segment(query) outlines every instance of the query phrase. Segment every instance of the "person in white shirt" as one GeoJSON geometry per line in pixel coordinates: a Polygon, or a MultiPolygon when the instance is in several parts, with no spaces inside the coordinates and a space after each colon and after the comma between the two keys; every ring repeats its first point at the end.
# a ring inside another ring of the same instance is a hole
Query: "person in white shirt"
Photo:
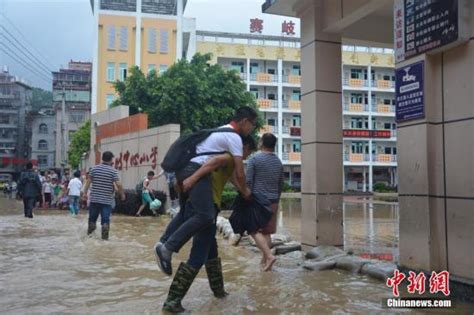
{"type": "Polygon", "coordinates": [[[52,186],[49,177],[46,177],[44,182],[42,186],[43,200],[43,206],[44,208],[48,208],[51,206],[52,196],[52,186]]]}
{"type": "MultiPolygon", "coordinates": [[[[202,257],[208,257],[212,242],[207,240],[213,239],[212,231],[200,238],[200,242],[195,242],[195,236],[205,230],[215,222],[217,212],[214,205],[210,173],[199,179],[186,194],[180,197],[181,206],[180,211],[168,225],[166,231],[154,248],[158,265],[165,274],[172,275],[171,261],[173,252],[178,252],[193,236],[193,243],[191,252],[196,251],[201,253],[202,257]]],[[[233,175],[236,183],[244,198],[249,199],[251,192],[246,183],[243,162],[243,145],[241,136],[247,136],[251,134],[257,124],[258,114],[252,107],[240,107],[236,112],[231,122],[227,125],[219,127],[229,129],[228,131],[216,132],[211,133],[206,139],[196,146],[196,153],[200,155],[192,159],[185,168],[176,172],[177,180],[182,192],[182,182],[193,174],[204,164],[215,156],[215,154],[203,154],[210,152],[216,153],[227,152],[232,155],[235,167],[233,175]]],[[[201,261],[196,261],[191,257],[186,263],[182,262],[175,274],[168,297],[162,309],[169,312],[183,312],[181,301],[189,288],[202,265],[201,261]]]]}
{"type": "Polygon", "coordinates": [[[69,205],[70,211],[73,216],[78,215],[79,211],[79,203],[81,192],[82,187],[82,183],[80,179],[81,174],[79,170],[74,173],[74,178],[69,182],[68,187],[67,194],[68,192],[69,205]]]}

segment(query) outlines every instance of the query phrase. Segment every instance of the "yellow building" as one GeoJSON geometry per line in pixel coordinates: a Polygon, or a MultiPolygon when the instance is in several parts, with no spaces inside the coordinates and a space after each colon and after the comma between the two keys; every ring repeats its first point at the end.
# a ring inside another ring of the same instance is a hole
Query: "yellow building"
{"type": "Polygon", "coordinates": [[[95,31],[95,44],[93,58],[93,66],[92,113],[106,110],[116,97],[112,82],[125,79],[131,66],[138,66],[146,73],[152,70],[163,72],[178,59],[182,57],[189,57],[187,53],[188,48],[194,50],[194,43],[195,23],[194,19],[184,19],[182,14],[186,5],[187,0],[91,0],[91,4],[94,15],[95,31]]]}

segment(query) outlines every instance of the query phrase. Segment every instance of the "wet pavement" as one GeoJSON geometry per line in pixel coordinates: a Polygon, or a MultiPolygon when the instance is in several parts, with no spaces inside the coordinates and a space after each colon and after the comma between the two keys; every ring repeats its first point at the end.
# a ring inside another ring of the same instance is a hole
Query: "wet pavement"
{"type": "MultiPolygon", "coordinates": [[[[98,233],[90,237],[86,236],[87,216],[84,212],[77,217],[71,217],[67,211],[49,210],[36,210],[34,219],[27,219],[22,216],[21,203],[0,197],[0,313],[5,314],[49,314],[53,313],[84,314],[97,313],[134,314],[159,314],[167,294],[171,279],[158,271],[152,249],[170,218],[143,217],[139,218],[114,215],[112,219],[110,241],[101,241],[98,233]]],[[[365,276],[355,275],[339,270],[312,272],[304,270],[300,266],[277,263],[272,273],[262,273],[259,269],[260,256],[244,247],[234,247],[218,237],[223,265],[226,289],[231,295],[223,300],[216,300],[209,289],[205,272],[201,271],[183,302],[184,307],[196,314],[236,314],[259,313],[267,314],[390,313],[388,309],[382,309],[382,300],[391,296],[391,291],[382,283],[365,276]]],[[[350,203],[345,209],[345,218],[349,220],[345,245],[360,249],[369,244],[369,250],[377,251],[381,248],[396,253],[396,233],[392,220],[398,220],[391,207],[379,211],[373,208],[373,223],[370,223],[370,210],[350,203]]],[[[283,204],[279,224],[279,232],[289,233],[299,240],[301,205],[297,199],[283,204]]],[[[174,259],[174,269],[181,260],[185,260],[189,251],[188,245],[174,259]]],[[[408,312],[402,309],[392,313],[408,312]]]]}

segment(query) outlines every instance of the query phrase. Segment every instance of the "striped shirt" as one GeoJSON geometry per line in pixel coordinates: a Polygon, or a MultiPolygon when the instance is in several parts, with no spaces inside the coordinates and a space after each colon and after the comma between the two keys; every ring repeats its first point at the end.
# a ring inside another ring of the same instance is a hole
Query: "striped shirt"
{"type": "Polygon", "coordinates": [[[253,193],[257,192],[262,194],[272,201],[276,202],[280,197],[283,187],[283,167],[281,161],[275,154],[271,153],[259,152],[248,161],[246,174],[247,184],[253,193]]]}
{"type": "Polygon", "coordinates": [[[118,171],[111,166],[104,164],[100,164],[93,167],[90,172],[90,178],[92,184],[90,194],[90,202],[108,205],[112,205],[114,188],[114,183],[120,180],[118,171]]]}

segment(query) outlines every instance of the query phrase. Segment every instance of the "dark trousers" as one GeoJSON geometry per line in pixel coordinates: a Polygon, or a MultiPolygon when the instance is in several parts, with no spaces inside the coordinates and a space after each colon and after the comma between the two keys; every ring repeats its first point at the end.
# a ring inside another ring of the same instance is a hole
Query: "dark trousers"
{"type": "MultiPolygon", "coordinates": [[[[177,216],[170,222],[162,238],[167,249],[177,253],[188,240],[202,230],[212,225],[215,221],[215,210],[213,200],[211,181],[210,174],[201,178],[186,194],[186,196],[180,196],[181,209],[177,216]]],[[[185,179],[193,174],[201,165],[190,162],[184,169],[176,174],[178,181],[181,182],[185,179]]]]}
{"type": "Polygon", "coordinates": [[[24,209],[24,213],[25,217],[32,217],[33,213],[33,209],[37,198],[35,197],[24,197],[23,199],[24,209]]]}
{"type": "Polygon", "coordinates": [[[101,225],[107,224],[108,226],[110,223],[110,217],[112,209],[112,206],[110,205],[95,203],[90,203],[89,210],[89,221],[88,219],[89,224],[95,224],[98,218],[98,217],[100,213],[101,219],[101,225]]]}
{"type": "MultiPolygon", "coordinates": [[[[217,258],[218,256],[218,250],[216,238],[216,221],[214,220],[212,224],[201,230],[194,235],[193,238],[192,246],[187,264],[194,268],[199,269],[210,259],[217,258]]],[[[180,211],[172,220],[168,225],[165,232],[160,239],[163,244],[167,243],[169,237],[179,229],[186,221],[186,207],[180,209],[180,211]]],[[[218,211],[214,210],[214,219],[216,216],[218,211]]]]}

